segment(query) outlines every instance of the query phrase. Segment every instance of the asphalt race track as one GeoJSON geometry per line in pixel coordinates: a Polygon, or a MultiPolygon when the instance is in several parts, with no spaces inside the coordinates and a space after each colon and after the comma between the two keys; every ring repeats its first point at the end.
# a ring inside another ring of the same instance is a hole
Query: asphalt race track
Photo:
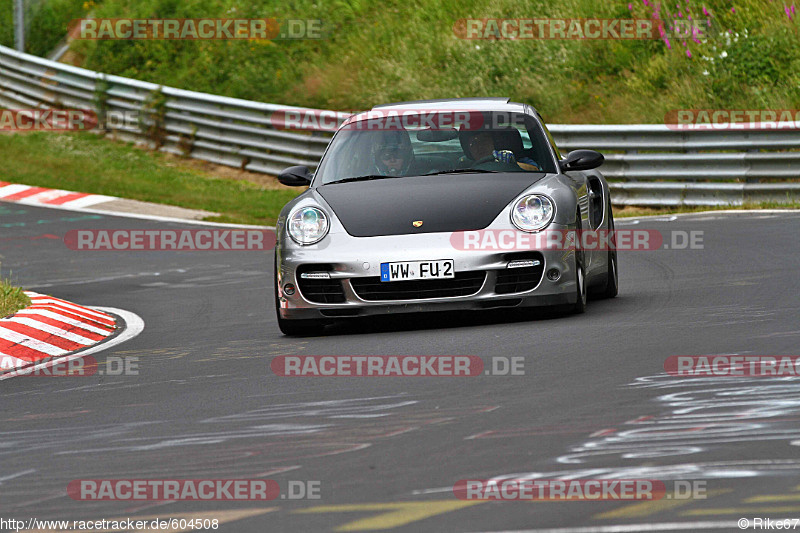
{"type": "Polygon", "coordinates": [[[139,374],[57,378],[23,377],[0,381],[0,516],[21,519],[218,518],[223,532],[306,531],[555,531],[574,532],[653,531],[736,531],[739,518],[800,518],[800,382],[795,378],[681,378],[664,373],[665,358],[676,355],[800,355],[800,235],[800,213],[711,214],[619,221],[618,226],[673,231],[703,231],[703,249],[620,252],[620,295],[616,300],[591,302],[585,316],[551,317],[544,313],[520,316],[512,311],[382,318],[333,326],[324,337],[286,338],[278,330],[272,305],[272,252],[84,252],[69,250],[61,239],[69,229],[122,229],[187,228],[191,226],[0,203],[0,263],[26,288],[86,305],[120,308],[138,314],[147,325],[139,337],[94,355],[102,365],[109,357],[137,361],[139,374]],[[704,482],[705,497],[651,501],[511,502],[461,501],[452,494],[456,480],[504,477],[641,479],[704,482]],[[270,359],[280,355],[478,355],[489,365],[492,357],[524,357],[524,375],[454,378],[278,377],[270,369],[270,359]],[[319,482],[319,499],[230,502],[74,501],[66,494],[69,481],[81,479],[253,479],[275,479],[285,494],[289,481],[319,482]]]}

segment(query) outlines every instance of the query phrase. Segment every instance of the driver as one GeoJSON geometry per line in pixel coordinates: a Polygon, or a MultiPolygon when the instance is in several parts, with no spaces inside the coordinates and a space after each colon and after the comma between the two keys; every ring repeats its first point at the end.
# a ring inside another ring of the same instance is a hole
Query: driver
{"type": "Polygon", "coordinates": [[[495,144],[493,135],[487,131],[481,131],[468,136],[466,140],[466,148],[465,152],[475,161],[488,160],[497,162],[515,164],[525,170],[540,170],[540,166],[530,158],[524,157],[518,160],[516,158],[511,150],[499,150],[495,149],[495,144]]]}
{"type": "Polygon", "coordinates": [[[498,156],[502,154],[499,152],[495,153],[494,140],[490,133],[484,131],[471,136],[467,142],[471,155],[473,160],[477,161],[488,158],[492,156],[495,161],[499,161],[498,156]]]}
{"type": "Polygon", "coordinates": [[[408,133],[404,130],[383,132],[381,141],[375,144],[373,148],[373,159],[377,174],[385,176],[400,176],[404,175],[412,163],[413,153],[408,133]]]}

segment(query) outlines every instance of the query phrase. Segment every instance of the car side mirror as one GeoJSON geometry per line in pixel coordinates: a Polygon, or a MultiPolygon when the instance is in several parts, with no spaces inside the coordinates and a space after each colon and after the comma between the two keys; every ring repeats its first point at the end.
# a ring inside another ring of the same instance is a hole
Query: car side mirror
{"type": "Polygon", "coordinates": [[[312,176],[307,166],[293,166],[282,171],[278,176],[279,183],[289,186],[306,186],[310,185],[312,176]]]}
{"type": "Polygon", "coordinates": [[[597,168],[603,164],[604,160],[604,156],[598,152],[591,150],[576,150],[569,153],[565,159],[559,162],[559,167],[562,172],[569,171],[574,171],[589,170],[597,168]]]}

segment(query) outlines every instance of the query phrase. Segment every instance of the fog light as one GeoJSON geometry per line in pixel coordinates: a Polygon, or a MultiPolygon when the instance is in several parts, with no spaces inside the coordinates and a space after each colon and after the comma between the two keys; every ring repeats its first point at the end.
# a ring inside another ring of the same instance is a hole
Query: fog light
{"type": "Polygon", "coordinates": [[[299,276],[303,279],[330,279],[330,274],[327,272],[305,272],[299,276]]]}
{"type": "Polygon", "coordinates": [[[288,284],[284,285],[283,290],[284,294],[290,296],[294,295],[296,290],[295,286],[292,284],[288,284]]]}
{"type": "Polygon", "coordinates": [[[559,270],[555,268],[554,268],[547,270],[547,278],[551,281],[556,281],[560,278],[561,274],[559,270]]]}
{"type": "Polygon", "coordinates": [[[516,260],[508,263],[506,267],[510,269],[519,268],[526,268],[538,266],[542,263],[538,260],[516,260]]]}

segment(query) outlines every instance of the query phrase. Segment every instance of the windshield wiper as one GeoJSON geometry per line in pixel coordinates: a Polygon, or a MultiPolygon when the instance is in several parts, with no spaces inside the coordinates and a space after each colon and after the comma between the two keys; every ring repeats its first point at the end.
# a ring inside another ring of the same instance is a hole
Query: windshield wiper
{"type": "Polygon", "coordinates": [[[384,179],[396,178],[399,176],[377,175],[364,175],[366,176],[361,176],[345,178],[326,183],[326,185],[338,183],[373,180],[384,179]]]}
{"type": "Polygon", "coordinates": [[[481,169],[468,168],[466,169],[454,169],[434,172],[423,175],[428,176],[444,174],[470,173],[497,173],[500,171],[481,169]]]}
{"type": "MultiPolygon", "coordinates": [[[[325,183],[325,185],[340,183],[386,179],[400,178],[404,176],[374,175],[364,175],[366,176],[349,177],[325,183]]],[[[500,171],[481,169],[450,169],[452,170],[439,171],[420,175],[423,176],[430,176],[444,174],[471,173],[497,173],[500,171]]]]}

